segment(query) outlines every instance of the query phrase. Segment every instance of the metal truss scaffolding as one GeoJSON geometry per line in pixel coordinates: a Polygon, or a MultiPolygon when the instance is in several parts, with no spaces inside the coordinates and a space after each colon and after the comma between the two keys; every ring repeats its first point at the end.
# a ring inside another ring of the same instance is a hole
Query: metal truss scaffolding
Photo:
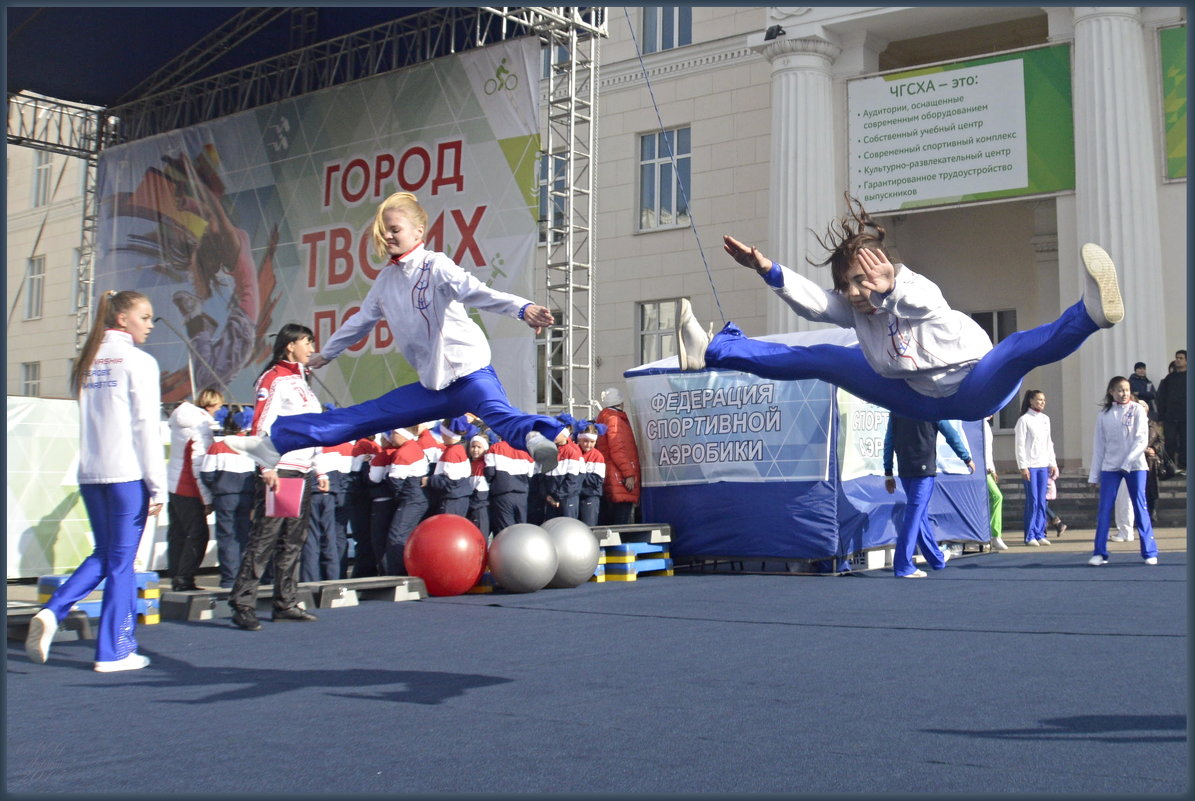
{"type": "Polygon", "coordinates": [[[569,25],[549,29],[545,38],[548,49],[547,116],[543,183],[547,194],[546,269],[548,304],[557,318],[544,345],[543,371],[544,403],[550,413],[563,412],[586,418],[594,412],[594,337],[595,215],[594,170],[597,135],[596,101],[598,61],[597,37],[588,30],[569,25]]]}
{"type": "Polygon", "coordinates": [[[144,81],[131,94],[138,95],[109,109],[75,105],[26,93],[9,96],[8,142],[87,159],[87,175],[79,275],[78,332],[88,330],[96,212],[96,166],[102,148],[193,125],[519,36],[536,35],[549,51],[545,159],[554,178],[549,191],[550,218],[546,223],[548,305],[559,319],[541,340],[542,404],[549,411],[588,415],[593,397],[593,316],[594,212],[593,170],[596,136],[597,39],[606,36],[605,7],[439,7],[312,45],[316,8],[246,8],[144,81]],[[304,45],[282,55],[196,81],[191,78],[232,43],[242,42],[289,12],[292,44],[304,45]]]}

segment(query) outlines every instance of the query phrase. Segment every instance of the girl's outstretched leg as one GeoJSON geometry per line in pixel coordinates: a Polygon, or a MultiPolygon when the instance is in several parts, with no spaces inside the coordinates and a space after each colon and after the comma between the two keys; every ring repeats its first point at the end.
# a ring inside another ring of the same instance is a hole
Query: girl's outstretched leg
{"type": "Polygon", "coordinates": [[[704,352],[705,366],[732,369],[775,380],[819,379],[842,388],[860,398],[911,418],[936,421],[943,418],[938,409],[945,399],[924,396],[911,389],[905,381],[879,376],[865,358],[860,348],[825,344],[806,346],[794,346],[746,337],[733,323],[728,323],[709,343],[704,352]]]}
{"type": "Polygon", "coordinates": [[[1015,332],[1000,342],[979,361],[960,384],[956,393],[947,400],[948,412],[942,419],[978,420],[996,413],[1015,397],[1026,374],[1035,368],[1059,361],[1077,350],[1086,339],[1099,328],[1086,312],[1083,300],[1068,308],[1056,321],[1028,330],[1015,332]]]}
{"type": "Polygon", "coordinates": [[[979,361],[954,395],[954,407],[945,418],[977,420],[995,413],[1017,395],[1022,378],[1034,368],[1059,361],[1077,350],[1089,336],[1101,328],[1107,328],[1123,320],[1124,312],[1115,266],[1108,254],[1097,245],[1087,242],[1080,251],[1086,272],[1083,297],[1051,323],[1015,333],[1003,340],[979,361]]]}

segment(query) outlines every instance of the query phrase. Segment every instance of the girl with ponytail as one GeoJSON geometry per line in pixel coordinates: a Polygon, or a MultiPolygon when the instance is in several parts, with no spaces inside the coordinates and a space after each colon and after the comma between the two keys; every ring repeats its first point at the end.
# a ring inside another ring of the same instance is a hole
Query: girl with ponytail
{"type": "Polygon", "coordinates": [[[100,672],[135,670],[149,665],[149,659],[137,652],[134,560],[147,517],[158,515],[166,496],[166,466],[160,430],[160,375],[157,360],[135,346],[144,344],[153,327],[153,309],[146,295],[132,291],[107,291],[100,296],[92,327],[71,373],[71,386],[78,398],[81,429],[78,478],[81,493],[93,531],[95,549],[31,620],[25,647],[32,662],[45,663],[57,628],[73,606],[105,581],[94,669],[100,672]]]}

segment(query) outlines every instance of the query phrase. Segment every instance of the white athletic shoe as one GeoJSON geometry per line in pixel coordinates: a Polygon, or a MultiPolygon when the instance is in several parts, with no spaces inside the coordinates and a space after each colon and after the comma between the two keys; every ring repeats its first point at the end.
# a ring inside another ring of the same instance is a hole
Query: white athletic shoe
{"type": "Polygon", "coordinates": [[[710,335],[703,329],[692,313],[691,305],[688,299],[681,299],[678,321],[676,329],[679,365],[681,370],[689,371],[705,369],[705,362],[704,355],[711,339],[710,335]]]}
{"type": "Polygon", "coordinates": [[[1143,560],[1146,565],[1157,565],[1158,561],[1157,557],[1148,557],[1143,560]]]}
{"type": "Polygon", "coordinates": [[[1038,541],[1041,546],[1048,546],[1052,544],[1047,538],[1043,537],[1038,541]]]}
{"type": "Polygon", "coordinates": [[[1041,543],[1038,540],[1034,539],[1026,542],[1026,546],[1035,547],[1040,547],[1041,543]]]}
{"type": "Polygon", "coordinates": [[[1008,549],[1008,545],[1003,541],[1001,537],[996,537],[991,539],[991,547],[995,550],[999,550],[1003,551],[1008,549]]]}
{"type": "Polygon", "coordinates": [[[555,469],[558,463],[559,455],[557,446],[537,431],[533,430],[526,435],[525,442],[525,449],[532,457],[540,469],[541,474],[546,474],[555,469]]]}
{"type": "Polygon", "coordinates": [[[108,661],[96,661],[93,669],[97,672],[116,672],[141,669],[147,667],[150,663],[149,658],[134,652],[123,658],[118,660],[108,661]]]}
{"type": "Polygon", "coordinates": [[[1081,254],[1087,273],[1083,297],[1086,310],[1093,321],[1101,328],[1108,328],[1120,322],[1124,316],[1124,307],[1118,283],[1115,265],[1104,249],[1092,242],[1082,245],[1081,254]]]}
{"type": "Polygon", "coordinates": [[[273,445],[269,435],[255,436],[242,436],[230,435],[223,438],[224,444],[237,453],[248,456],[265,469],[274,469],[282,456],[273,445]]]}
{"type": "Polygon", "coordinates": [[[30,660],[37,663],[43,663],[47,661],[50,647],[59,626],[58,620],[51,610],[43,608],[30,621],[25,645],[27,654],[30,660]]]}
{"type": "Polygon", "coordinates": [[[927,573],[922,570],[918,569],[910,573],[897,578],[923,578],[927,576],[927,573]]]}
{"type": "Polygon", "coordinates": [[[1088,561],[1088,565],[1093,566],[1099,566],[1106,565],[1109,561],[1104,557],[1098,554],[1092,556],[1088,561]]]}
{"type": "Polygon", "coordinates": [[[1125,542],[1126,540],[1125,536],[1121,534],[1116,534],[1109,537],[1109,541],[1116,542],[1125,542]]]}

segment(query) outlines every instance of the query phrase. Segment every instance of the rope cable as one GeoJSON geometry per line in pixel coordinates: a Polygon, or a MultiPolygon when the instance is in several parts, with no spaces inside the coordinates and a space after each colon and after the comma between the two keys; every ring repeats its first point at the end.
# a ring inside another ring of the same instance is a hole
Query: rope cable
{"type": "MultiPolygon", "coordinates": [[[[689,222],[712,292],[719,316],[725,325],[726,320],[715,283],[705,254],[697,228],[694,211],[683,182],[677,178],[676,185],[688,210],[689,222]]],[[[656,116],[660,133],[666,133],[661,113],[632,22],[627,7],[623,6],[623,11],[643,76],[656,116]]],[[[670,137],[664,136],[663,138],[673,170],[674,175],[679,176],[678,166],[671,142],[670,137]]]]}

